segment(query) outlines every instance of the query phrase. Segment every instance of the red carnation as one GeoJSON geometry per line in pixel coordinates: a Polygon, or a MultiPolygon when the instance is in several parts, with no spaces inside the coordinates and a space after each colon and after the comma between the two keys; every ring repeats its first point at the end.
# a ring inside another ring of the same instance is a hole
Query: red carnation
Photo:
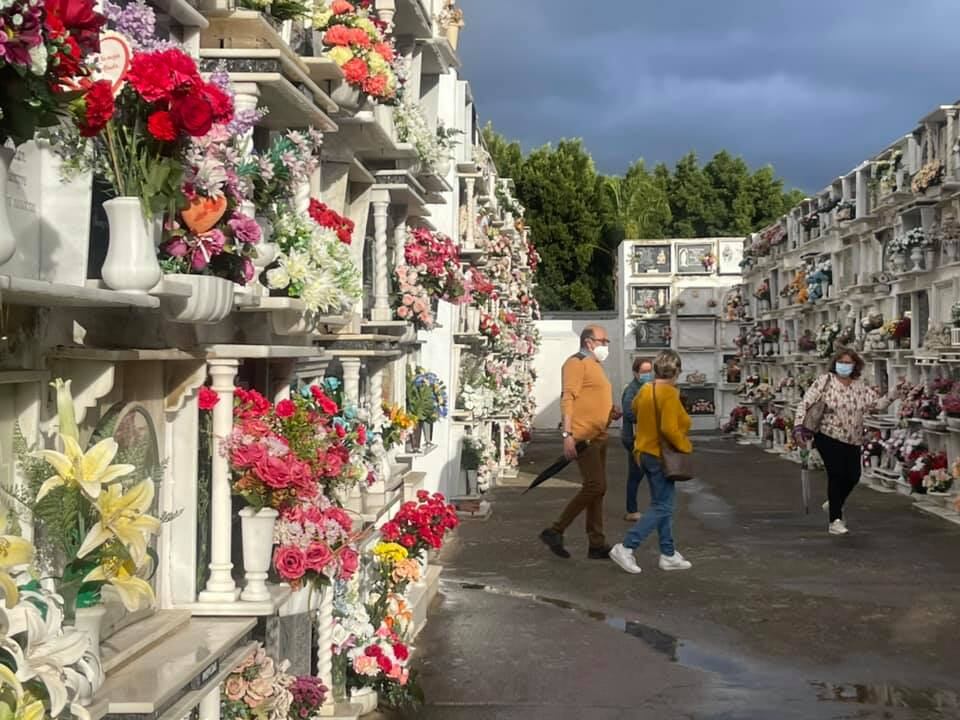
{"type": "Polygon", "coordinates": [[[193,58],[181,50],[174,48],[159,53],[163,67],[170,76],[175,89],[188,92],[194,88],[201,87],[204,83],[198,71],[196,63],[193,58]]]}
{"type": "Polygon", "coordinates": [[[399,528],[396,522],[391,521],[384,524],[381,528],[381,534],[384,539],[389,542],[395,542],[399,537],[400,533],[399,528]]]}
{"type": "Polygon", "coordinates": [[[393,650],[394,654],[398,661],[405,662],[409,657],[409,650],[405,645],[401,643],[393,644],[393,650]]]}
{"type": "Polygon", "coordinates": [[[369,77],[363,81],[363,91],[369,95],[375,97],[381,97],[385,95],[387,91],[387,79],[385,75],[381,74],[377,74],[369,77]]]}
{"type": "Polygon", "coordinates": [[[400,537],[399,542],[403,546],[408,549],[413,547],[416,543],[416,539],[413,535],[408,533],[400,537]]]}
{"type": "Polygon", "coordinates": [[[389,673],[392,667],[392,663],[389,658],[381,654],[381,655],[377,657],[377,662],[379,667],[383,673],[389,673]]]}
{"type": "Polygon", "coordinates": [[[149,116],[147,126],[149,133],[157,140],[169,142],[176,140],[178,135],[176,127],[170,113],[166,111],[157,111],[149,116]]]}
{"type": "Polygon", "coordinates": [[[296,408],[293,402],[287,398],[277,403],[275,410],[277,417],[284,419],[290,418],[294,415],[296,408]]]}
{"type": "Polygon", "coordinates": [[[195,95],[189,95],[175,101],[171,109],[171,114],[175,123],[193,137],[202,137],[209,132],[213,124],[214,116],[210,104],[204,99],[195,95]]]}
{"type": "Polygon", "coordinates": [[[374,51],[382,57],[386,62],[391,63],[394,61],[395,57],[394,48],[388,43],[377,43],[374,47],[374,51]]]}
{"type": "Polygon", "coordinates": [[[362,59],[354,58],[346,63],[342,68],[346,81],[351,85],[357,86],[362,85],[369,75],[367,64],[362,59]]]}
{"type": "Polygon", "coordinates": [[[208,386],[204,386],[200,388],[199,395],[199,408],[204,411],[210,411],[217,405],[220,399],[219,394],[208,386]]]}
{"type": "Polygon", "coordinates": [[[367,49],[371,47],[371,42],[370,37],[365,30],[358,28],[350,30],[352,44],[362,48],[367,49]]]}
{"type": "Polygon", "coordinates": [[[352,37],[351,29],[342,25],[335,25],[324,32],[324,43],[328,45],[337,46],[346,46],[350,44],[352,37]]]}
{"type": "Polygon", "coordinates": [[[174,89],[174,84],[170,73],[165,66],[162,58],[159,53],[135,53],[132,59],[126,79],[141,97],[150,103],[169,98],[174,89]]]}
{"type": "Polygon", "coordinates": [[[93,137],[100,133],[112,118],[115,110],[113,93],[110,81],[106,80],[94,82],[85,96],[85,116],[79,121],[80,133],[83,137],[93,137]]]}

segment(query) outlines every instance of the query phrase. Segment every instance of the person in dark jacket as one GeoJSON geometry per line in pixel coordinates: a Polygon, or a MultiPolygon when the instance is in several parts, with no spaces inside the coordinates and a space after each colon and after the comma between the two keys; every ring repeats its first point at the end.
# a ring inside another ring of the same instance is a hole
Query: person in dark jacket
{"type": "Polygon", "coordinates": [[[653,366],[650,360],[635,358],[632,367],[634,378],[625,388],[622,395],[621,409],[623,407],[623,426],[621,434],[621,441],[627,453],[628,465],[628,477],[626,495],[626,511],[625,520],[634,522],[640,519],[637,496],[644,474],[643,468],[637,463],[633,452],[634,440],[634,429],[636,421],[632,408],[634,398],[642,387],[653,379],[653,366]]]}

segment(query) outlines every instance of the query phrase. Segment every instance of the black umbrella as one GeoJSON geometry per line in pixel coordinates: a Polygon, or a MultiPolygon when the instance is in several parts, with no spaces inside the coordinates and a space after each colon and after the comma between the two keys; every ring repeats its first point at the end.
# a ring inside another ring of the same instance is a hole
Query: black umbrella
{"type": "MultiPolygon", "coordinates": [[[[523,494],[545,482],[557,474],[572,462],[563,455],[548,467],[538,474],[525,491],[521,494],[523,494]]],[[[581,441],[576,444],[577,455],[580,455],[589,445],[589,441],[581,441]]]]}

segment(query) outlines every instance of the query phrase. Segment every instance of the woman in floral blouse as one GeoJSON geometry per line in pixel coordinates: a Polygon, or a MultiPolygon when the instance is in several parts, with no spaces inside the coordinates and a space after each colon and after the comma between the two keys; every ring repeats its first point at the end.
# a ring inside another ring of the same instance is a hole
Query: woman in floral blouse
{"type": "Polygon", "coordinates": [[[822,399],[826,405],[819,429],[813,437],[814,443],[824,463],[828,478],[829,532],[834,535],[846,535],[848,530],[843,519],[843,505],[859,481],[861,472],[861,449],[865,415],[876,410],[883,410],[890,404],[888,399],[879,397],[878,392],[860,379],[865,363],[857,352],[841,347],[832,358],[828,372],[817,379],[807,391],[797,411],[795,426],[804,430],[804,421],[808,409],[822,399]]]}

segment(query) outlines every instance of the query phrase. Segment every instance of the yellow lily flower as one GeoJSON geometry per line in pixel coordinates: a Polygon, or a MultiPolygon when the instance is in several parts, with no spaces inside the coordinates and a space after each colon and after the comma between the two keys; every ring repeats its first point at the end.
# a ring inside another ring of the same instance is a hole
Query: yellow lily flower
{"type": "Polygon", "coordinates": [[[35,551],[33,546],[28,540],[19,536],[2,534],[7,526],[7,515],[0,515],[0,589],[3,593],[7,608],[12,608],[19,602],[19,592],[15,582],[7,570],[17,567],[27,565],[32,562],[35,551]]]}
{"type": "Polygon", "coordinates": [[[151,606],[156,598],[150,584],[130,571],[129,565],[116,558],[110,558],[104,563],[96,567],[84,578],[84,582],[106,581],[115,588],[127,610],[131,612],[135,611],[141,607],[141,599],[146,599],[151,606]]]}
{"type": "Polygon", "coordinates": [[[116,538],[126,546],[135,564],[138,568],[146,557],[147,538],[160,529],[160,520],[145,514],[152,503],[154,496],[154,485],[148,478],[132,488],[125,495],[120,484],[109,485],[96,500],[95,504],[100,515],[100,520],[91,528],[77,554],[77,558],[82,558],[111,539],[116,538]]]}
{"type": "Polygon", "coordinates": [[[112,482],[131,473],[136,469],[133,465],[124,464],[110,465],[119,449],[114,438],[106,438],[84,453],[77,440],[69,435],[61,435],[64,444],[65,454],[52,450],[43,450],[32,453],[36,457],[41,458],[53,466],[57,473],[42,484],[37,494],[37,502],[56,487],[78,485],[90,499],[96,500],[101,492],[101,486],[112,482]]]}

